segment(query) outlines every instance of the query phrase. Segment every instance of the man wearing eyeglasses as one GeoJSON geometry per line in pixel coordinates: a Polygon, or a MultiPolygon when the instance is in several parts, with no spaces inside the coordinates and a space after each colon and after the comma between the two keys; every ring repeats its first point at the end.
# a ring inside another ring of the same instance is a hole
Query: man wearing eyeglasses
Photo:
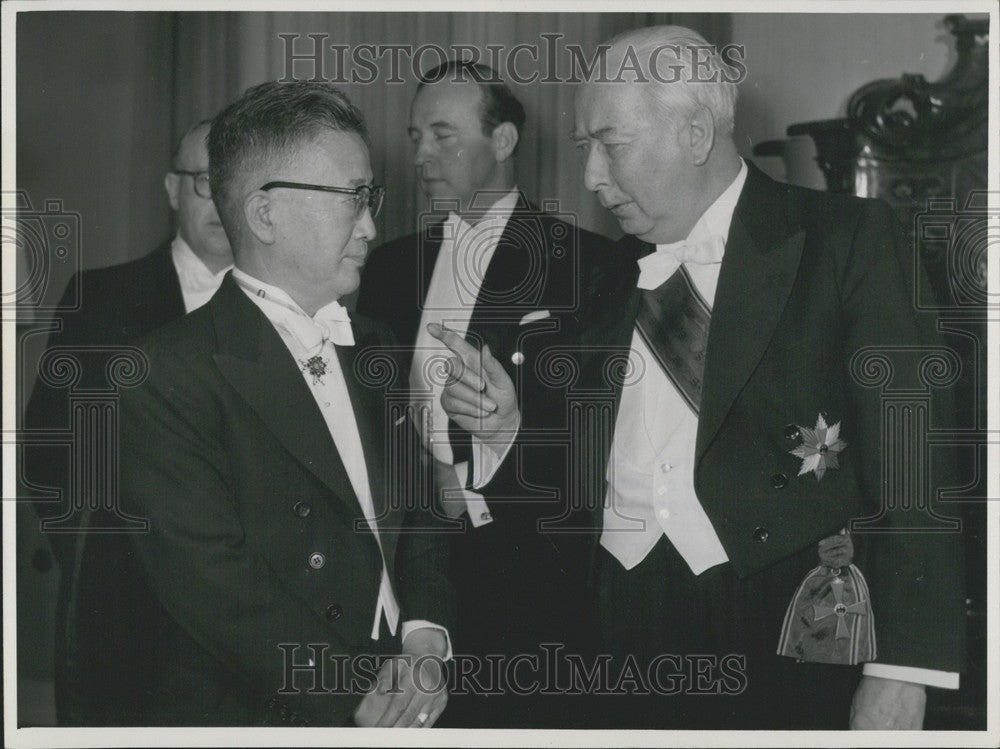
{"type": "MultiPolygon", "coordinates": [[[[66,527],[113,528],[122,524],[106,510],[71,512],[72,504],[85,489],[71,474],[68,453],[30,444],[24,448],[26,480],[61,492],[61,502],[34,502],[59,564],[60,580],[56,609],[55,690],[58,725],[121,725],[142,723],[145,672],[150,658],[148,632],[156,629],[161,613],[138,570],[128,540],[123,534],[62,532],[66,527]]],[[[179,140],[164,185],[179,228],[175,236],[150,254],[121,265],[85,271],[71,282],[56,319],[58,327],[48,342],[49,350],[64,349],[80,362],[81,386],[105,388],[107,364],[126,344],[207,302],[233,264],[230,244],[212,202],[207,178],[208,164],[207,138],[211,120],[203,120],[190,127],[179,140]],[[81,308],[72,309],[78,288],[81,308]]],[[[68,389],[52,387],[40,378],[26,410],[26,430],[64,430],[70,427],[68,389]]],[[[100,502],[114,501],[111,482],[97,486],[100,502]]],[[[90,441],[77,435],[76,447],[86,456],[90,441]]]]}
{"type": "Polygon", "coordinates": [[[204,304],[216,291],[223,277],[233,265],[232,252],[211,196],[208,174],[208,158],[207,141],[211,120],[197,123],[182,139],[174,156],[172,170],[165,175],[164,182],[171,206],[177,214],[178,233],[170,245],[170,256],[178,278],[186,313],[204,304]]]}
{"type": "Polygon", "coordinates": [[[149,532],[132,538],[143,568],[169,618],[169,626],[154,634],[160,659],[147,676],[156,710],[149,722],[160,725],[336,725],[432,727],[448,702],[442,661],[450,655],[451,594],[436,522],[426,511],[425,482],[405,480],[420,464],[417,439],[407,418],[389,419],[387,383],[377,375],[394,340],[387,328],[346,310],[338,300],[357,289],[384,191],[373,182],[364,117],[343,94],[325,83],[267,83],[249,89],[215,119],[209,139],[212,195],[233,246],[236,266],[207,305],[143,341],[149,374],[139,386],[122,393],[122,505],[131,514],[149,519],[149,532]]]}

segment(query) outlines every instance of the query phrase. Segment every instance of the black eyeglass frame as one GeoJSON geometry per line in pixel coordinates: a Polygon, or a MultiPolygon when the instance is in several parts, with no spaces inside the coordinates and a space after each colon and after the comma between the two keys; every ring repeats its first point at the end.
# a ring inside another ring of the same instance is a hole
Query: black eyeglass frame
{"type": "Polygon", "coordinates": [[[200,197],[207,199],[211,199],[211,189],[209,179],[209,175],[207,171],[196,171],[172,169],[171,173],[179,175],[191,176],[193,179],[193,183],[196,194],[200,197]],[[202,183],[209,194],[204,194],[198,187],[202,183]],[[200,180],[203,175],[205,180],[200,180]]]}
{"type": "Polygon", "coordinates": [[[367,206],[373,219],[379,214],[384,201],[385,187],[377,185],[363,185],[353,188],[348,188],[284,181],[273,181],[265,184],[259,189],[264,191],[279,188],[314,190],[349,195],[353,195],[355,199],[355,218],[360,218],[363,212],[363,208],[367,206]],[[363,201],[364,191],[368,192],[368,199],[363,201]]]}

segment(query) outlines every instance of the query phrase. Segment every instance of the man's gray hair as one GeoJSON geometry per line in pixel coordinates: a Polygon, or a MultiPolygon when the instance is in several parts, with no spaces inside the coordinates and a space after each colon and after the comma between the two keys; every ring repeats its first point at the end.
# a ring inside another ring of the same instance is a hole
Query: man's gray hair
{"type": "MultiPolygon", "coordinates": [[[[618,35],[607,42],[611,49],[608,57],[617,60],[628,54],[630,60],[637,60],[642,74],[649,81],[642,86],[654,102],[672,115],[679,115],[696,106],[703,106],[710,110],[718,129],[726,136],[731,135],[734,127],[737,90],[734,71],[724,60],[719,49],[709,43],[698,33],[685,27],[672,25],[662,25],[631,30],[618,35]]],[[[609,66],[609,75],[613,75],[614,66],[609,66]]]]}

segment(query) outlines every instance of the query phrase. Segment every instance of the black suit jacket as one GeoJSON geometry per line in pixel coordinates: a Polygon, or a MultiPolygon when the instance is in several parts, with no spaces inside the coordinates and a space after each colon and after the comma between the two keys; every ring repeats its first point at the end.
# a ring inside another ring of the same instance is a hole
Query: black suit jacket
{"type": "MultiPolygon", "coordinates": [[[[578,652],[593,631],[585,580],[586,539],[578,535],[551,534],[538,526],[538,518],[551,514],[558,495],[514,481],[485,494],[493,521],[476,529],[469,524],[453,543],[452,573],[458,593],[459,619],[454,641],[456,653],[537,653],[539,642],[563,642],[578,652]]],[[[615,262],[613,241],[577,227],[574,221],[536,210],[520,195],[485,274],[480,294],[467,302],[474,305],[466,338],[481,348],[485,343],[514,380],[522,413],[546,406],[536,359],[525,352],[540,349],[562,336],[584,316],[587,304],[604,301],[601,267],[615,262]],[[525,322],[526,314],[548,311],[550,316],[525,322]]],[[[430,221],[421,233],[397,239],[373,251],[366,265],[357,309],[389,325],[403,345],[407,365],[412,358],[412,348],[442,240],[442,219],[430,221]]],[[[450,430],[457,461],[467,457],[467,436],[452,422],[450,430]]],[[[495,725],[505,717],[495,709],[488,724],[495,725]]]]}
{"type": "MultiPolygon", "coordinates": [[[[157,637],[157,662],[148,676],[160,724],[296,724],[341,725],[348,722],[376,668],[348,661],[340,674],[332,657],[368,654],[382,567],[377,541],[368,527],[325,422],[296,363],[273,326],[228,276],[216,296],[204,307],[147,337],[141,348],[148,360],[148,378],[122,397],[122,502],[129,513],[150,519],[150,532],[133,538],[148,578],[173,625],[157,637]],[[327,666],[321,686],[307,674],[292,685],[285,658],[302,665],[311,657],[327,666]],[[310,644],[326,649],[322,656],[310,653],[310,644]]],[[[404,477],[405,467],[419,463],[409,423],[387,419],[385,383],[370,366],[372,356],[391,346],[391,333],[361,316],[353,316],[356,346],[337,348],[362,440],[384,555],[402,608],[402,619],[423,619],[451,627],[450,588],[444,577],[444,552],[435,534],[421,532],[423,486],[404,477]]]]}
{"type": "MultiPolygon", "coordinates": [[[[882,202],[834,195],[778,184],[752,166],[734,213],[712,310],[696,445],[694,488],[739,577],[754,575],[846,526],[854,529],[856,562],[869,581],[880,663],[960,671],[964,644],[961,536],[945,517],[951,514],[932,501],[930,512],[907,513],[907,503],[920,503],[921,493],[955,484],[948,457],[932,449],[920,487],[913,473],[901,474],[902,427],[912,411],[925,427],[947,427],[950,398],[919,363],[923,355],[936,355],[939,364],[947,361],[930,319],[914,312],[914,250],[904,243],[889,207],[882,202]],[[812,474],[797,476],[800,460],[788,452],[799,443],[786,437],[787,425],[813,426],[821,412],[829,424],[839,422],[847,448],[839,454],[840,466],[817,481],[812,474]],[[930,411],[894,400],[907,392],[917,400],[932,395],[930,411]],[[914,524],[937,532],[912,529],[914,524]]],[[[603,310],[586,321],[580,334],[555,347],[529,353],[547,370],[560,357],[570,364],[547,380],[549,408],[534,411],[540,422],[524,418],[524,439],[563,434],[559,448],[518,448],[495,479],[500,485],[527,481],[561,489],[565,503],[590,509],[594,549],[600,533],[607,482],[605,475],[624,380],[635,375],[625,367],[640,299],[634,260],[654,248],[628,236],[618,249],[623,268],[603,310]],[[555,456],[567,447],[572,458],[568,471],[555,456]]],[[[914,456],[925,446],[918,433],[914,456]]],[[[549,520],[570,528],[566,518],[549,520]]]]}
{"type": "MultiPolygon", "coordinates": [[[[34,502],[59,564],[60,580],[56,609],[55,680],[57,720],[60,725],[109,725],[142,723],[141,695],[150,656],[148,632],[156,630],[162,612],[142,579],[128,538],[120,533],[83,531],[79,528],[136,529],[134,524],[123,522],[109,506],[116,507],[117,476],[108,473],[87,499],[99,505],[78,511],[72,504],[70,449],[37,443],[31,435],[49,431],[69,433],[73,426],[70,392],[112,393],[107,364],[137,338],[184,314],[183,298],[171,255],[170,240],[148,255],[125,264],[82,272],[71,279],[55,317],[56,325],[41,361],[41,372],[26,409],[24,427],[30,442],[24,446],[23,482],[40,495],[58,494],[58,499],[34,502]],[[78,378],[70,384],[60,383],[60,359],[78,362],[78,378]]],[[[82,468],[110,451],[85,431],[74,437],[73,448],[82,468]]],[[[77,484],[78,497],[87,491],[86,481],[77,484]]]]}
{"type": "MultiPolygon", "coordinates": [[[[71,279],[54,315],[55,326],[40,361],[40,373],[26,408],[24,426],[27,431],[63,430],[71,427],[69,390],[108,389],[107,363],[119,350],[143,335],[183,315],[185,310],[180,285],[171,256],[171,242],[167,241],[150,254],[124,264],[80,272],[71,279]],[[63,386],[58,370],[60,363],[48,357],[62,350],[78,363],[79,375],[75,382],[63,386]],[[49,384],[54,378],[59,384],[49,384]]],[[[56,555],[64,572],[72,568],[76,534],[57,533],[62,523],[51,522],[71,513],[69,480],[70,464],[64,448],[59,452],[44,446],[25,447],[25,469],[21,477],[30,487],[45,491],[59,490],[61,496],[58,501],[42,501],[34,503],[40,515],[48,521],[43,529],[50,533],[56,555]]]]}
{"type": "MultiPolygon", "coordinates": [[[[466,337],[480,349],[486,344],[514,379],[521,403],[530,403],[539,377],[532,361],[523,359],[526,341],[547,341],[582,319],[587,305],[603,301],[602,266],[613,262],[613,242],[560,217],[537,210],[520,194],[484,276],[482,286],[475,299],[460,290],[464,303],[474,305],[466,337]],[[525,322],[527,314],[546,311],[550,316],[525,322]]],[[[442,240],[443,219],[429,220],[423,231],[393,241],[373,251],[365,266],[357,310],[390,326],[400,344],[411,354],[442,240]]],[[[452,423],[452,442],[456,449],[456,461],[467,458],[468,437],[452,423]]]]}

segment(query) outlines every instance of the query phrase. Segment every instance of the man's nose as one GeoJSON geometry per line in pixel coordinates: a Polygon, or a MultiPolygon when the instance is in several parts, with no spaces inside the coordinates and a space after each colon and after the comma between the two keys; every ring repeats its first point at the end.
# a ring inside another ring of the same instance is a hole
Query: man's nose
{"type": "Polygon", "coordinates": [[[413,163],[414,167],[419,167],[427,162],[430,157],[430,147],[428,144],[428,139],[421,137],[416,143],[413,163]]]}
{"type": "Polygon", "coordinates": [[[217,209],[215,202],[211,197],[206,199],[210,205],[210,212],[209,219],[221,222],[217,209]]]}
{"type": "Polygon", "coordinates": [[[362,215],[355,224],[354,238],[364,240],[370,242],[376,237],[377,233],[373,218],[370,210],[367,206],[362,215]]]}
{"type": "Polygon", "coordinates": [[[588,149],[584,170],[584,185],[590,191],[597,191],[600,187],[609,185],[609,179],[606,159],[602,149],[598,147],[592,147],[588,149]]]}

